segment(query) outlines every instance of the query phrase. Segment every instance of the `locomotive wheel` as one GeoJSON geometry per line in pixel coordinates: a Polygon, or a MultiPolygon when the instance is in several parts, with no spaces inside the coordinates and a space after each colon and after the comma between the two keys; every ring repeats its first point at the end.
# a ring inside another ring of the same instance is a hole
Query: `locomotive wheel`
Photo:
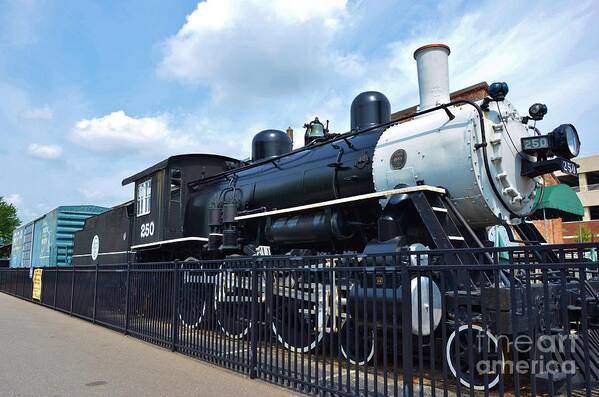
{"type": "Polygon", "coordinates": [[[207,302],[205,290],[204,288],[193,286],[192,285],[188,286],[184,285],[181,294],[179,302],[179,318],[182,324],[186,327],[195,329],[199,327],[206,315],[207,302]]]}
{"type": "Polygon", "coordinates": [[[362,366],[368,364],[375,354],[376,342],[376,333],[374,329],[368,329],[363,326],[357,326],[353,320],[348,320],[343,325],[339,333],[340,348],[343,356],[346,359],[353,365],[362,366]]]}
{"type": "MultiPolygon", "coordinates": [[[[202,278],[205,277],[202,273],[195,272],[184,272],[182,276],[182,288],[179,297],[179,319],[184,326],[193,329],[198,328],[206,316],[209,298],[208,289],[206,284],[202,282],[202,278]]],[[[196,262],[197,258],[189,257],[183,262],[196,262]]],[[[185,264],[180,267],[185,269],[185,264]]],[[[203,269],[200,265],[199,269],[203,269]]]]}
{"type": "Polygon", "coordinates": [[[241,339],[247,335],[251,326],[251,304],[252,300],[251,291],[251,277],[249,272],[223,271],[221,265],[221,270],[215,278],[214,305],[216,320],[220,329],[229,337],[237,339],[241,339]]]}
{"type": "Polygon", "coordinates": [[[328,296],[325,286],[321,283],[305,280],[300,277],[293,277],[288,274],[284,277],[276,277],[270,307],[272,319],[272,329],[278,340],[284,347],[294,352],[306,353],[316,348],[324,337],[329,318],[328,305],[329,307],[328,296]]]}
{"type": "Polygon", "coordinates": [[[471,325],[470,328],[472,333],[469,339],[469,325],[462,325],[448,337],[446,351],[446,357],[449,368],[452,374],[457,378],[463,386],[477,390],[491,389],[499,382],[503,373],[505,362],[503,353],[499,348],[499,344],[497,338],[488,331],[484,331],[479,325],[471,325]],[[472,358],[473,367],[470,366],[470,359],[472,358]],[[487,350],[485,358],[484,351],[487,350]]]}

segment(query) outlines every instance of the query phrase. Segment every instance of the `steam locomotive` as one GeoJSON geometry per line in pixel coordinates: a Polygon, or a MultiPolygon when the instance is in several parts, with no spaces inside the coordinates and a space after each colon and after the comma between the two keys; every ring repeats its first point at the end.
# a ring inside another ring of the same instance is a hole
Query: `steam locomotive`
{"type": "MultiPolygon", "coordinates": [[[[265,129],[253,138],[251,159],[247,161],[212,154],[193,154],[173,156],[124,180],[122,185],[135,184],[135,200],[88,220],[85,227],[75,238],[73,265],[182,260],[218,259],[240,255],[300,255],[397,252],[402,249],[415,250],[485,247],[486,227],[499,224],[509,225],[518,232],[522,240],[542,239],[524,220],[535,208],[535,198],[543,188],[543,175],[557,170],[576,175],[576,164],[571,160],[579,154],[580,141],[574,125],[564,124],[543,135],[535,126],[547,111],[546,105],[536,104],[530,108],[528,116],[522,116],[506,98],[508,87],[504,82],[491,84],[488,96],[481,101],[450,100],[448,70],[449,46],[431,43],[418,49],[413,53],[417,63],[420,103],[417,111],[392,122],[390,102],[382,93],[370,91],[359,94],[351,103],[351,131],[341,134],[330,133],[328,127],[317,119],[306,125],[305,145],[293,151],[289,135],[282,131],[265,129]]],[[[274,328],[280,343],[296,352],[310,352],[324,336],[316,309],[294,325],[300,330],[292,332],[282,318],[274,319],[274,328]]],[[[417,310],[432,312],[433,325],[415,324],[413,332],[429,335],[440,322],[439,289],[432,278],[423,281],[426,291],[417,310]]],[[[235,321],[221,321],[219,326],[230,336],[241,338],[246,335],[249,325],[241,326],[235,321]]],[[[343,345],[343,353],[355,363],[366,364],[372,355],[368,352],[343,345]]],[[[194,324],[201,320],[184,318],[185,323],[194,324]]]]}

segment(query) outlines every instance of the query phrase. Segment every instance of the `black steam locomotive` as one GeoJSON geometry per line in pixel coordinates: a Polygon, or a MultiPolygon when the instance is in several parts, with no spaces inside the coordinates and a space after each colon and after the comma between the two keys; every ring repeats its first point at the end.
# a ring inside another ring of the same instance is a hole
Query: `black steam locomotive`
{"type": "MultiPolygon", "coordinates": [[[[509,225],[526,241],[542,241],[542,237],[524,220],[534,209],[535,197],[542,189],[542,175],[557,170],[575,174],[577,166],[570,160],[579,153],[580,142],[574,126],[565,123],[547,134],[540,134],[533,123],[543,118],[546,106],[531,107],[530,115],[523,118],[505,98],[508,90],[506,83],[494,83],[484,101],[449,100],[447,61],[449,48],[443,45],[429,45],[416,50],[421,102],[417,112],[391,122],[390,102],[380,92],[363,92],[351,104],[351,131],[334,135],[317,119],[306,125],[305,145],[293,151],[289,135],[282,131],[265,129],[253,138],[251,160],[243,161],[218,155],[196,154],[174,156],[124,180],[122,185],[135,184],[135,200],[88,220],[85,227],[75,238],[73,265],[213,259],[249,255],[301,255],[397,252],[402,249],[415,250],[485,247],[486,227],[497,224],[509,225]]],[[[308,352],[323,338],[316,313],[306,320],[303,331],[279,330],[278,337],[284,346],[298,352],[308,352]]],[[[420,323],[415,332],[431,334],[441,319],[435,298],[440,293],[432,279],[426,279],[433,301],[422,300],[420,310],[434,310],[432,328],[420,323]]],[[[345,347],[343,354],[351,356],[352,362],[364,364],[370,359],[369,351],[345,347]]],[[[228,335],[242,338],[248,331],[236,322],[219,322],[228,335]]]]}

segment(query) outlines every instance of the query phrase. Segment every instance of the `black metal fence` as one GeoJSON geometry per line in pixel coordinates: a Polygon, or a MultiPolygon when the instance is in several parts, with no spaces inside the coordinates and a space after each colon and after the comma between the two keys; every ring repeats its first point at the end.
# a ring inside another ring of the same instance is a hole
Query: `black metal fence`
{"type": "MultiPolygon", "coordinates": [[[[284,256],[244,257],[226,260],[49,268],[43,268],[41,304],[156,344],[258,378],[311,394],[336,395],[444,396],[463,395],[591,395],[599,380],[599,265],[597,261],[597,243],[529,248],[416,251],[405,250],[387,255],[348,255],[305,257],[284,256]]],[[[32,286],[29,269],[1,269],[0,291],[31,300],[32,286]]]]}

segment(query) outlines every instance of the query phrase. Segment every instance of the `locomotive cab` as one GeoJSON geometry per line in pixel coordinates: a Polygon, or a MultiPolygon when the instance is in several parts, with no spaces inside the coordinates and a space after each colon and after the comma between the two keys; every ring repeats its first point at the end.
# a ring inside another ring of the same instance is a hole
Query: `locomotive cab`
{"type": "Polygon", "coordinates": [[[180,248],[182,244],[192,251],[199,251],[206,240],[204,236],[189,236],[184,234],[185,204],[188,195],[187,184],[191,182],[204,179],[239,166],[241,162],[235,159],[223,156],[206,154],[187,154],[170,157],[134,175],[123,180],[122,185],[134,184],[134,192],[131,240],[131,249],[137,253],[137,261],[143,261],[177,259],[184,259],[170,253],[176,248],[180,248]]]}

